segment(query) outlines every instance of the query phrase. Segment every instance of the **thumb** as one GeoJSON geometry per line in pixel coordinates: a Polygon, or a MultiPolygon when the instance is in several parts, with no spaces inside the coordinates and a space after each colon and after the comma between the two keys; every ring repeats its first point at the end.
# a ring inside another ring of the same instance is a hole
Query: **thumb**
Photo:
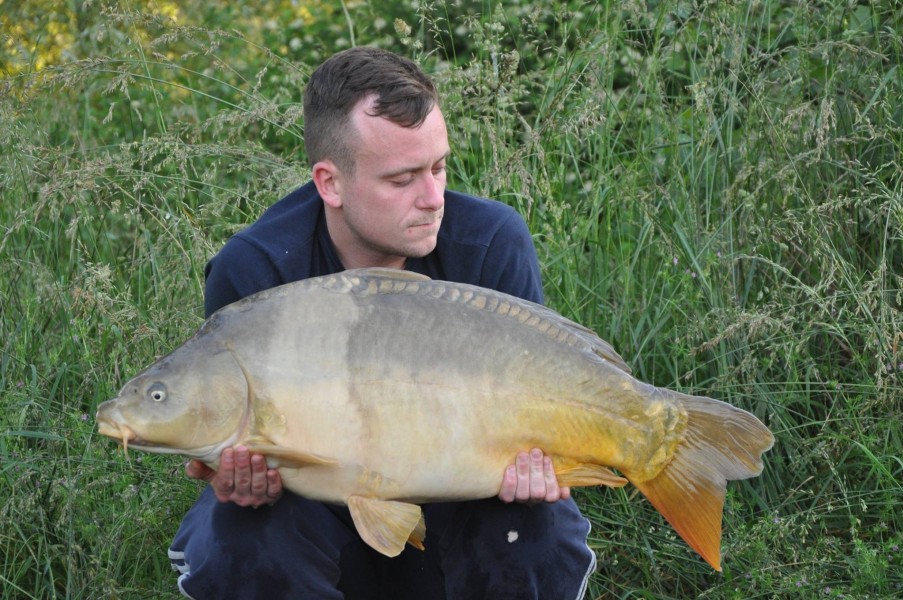
{"type": "Polygon", "coordinates": [[[185,468],[187,476],[191,478],[210,482],[214,476],[216,472],[199,460],[193,459],[187,463],[185,468]]]}

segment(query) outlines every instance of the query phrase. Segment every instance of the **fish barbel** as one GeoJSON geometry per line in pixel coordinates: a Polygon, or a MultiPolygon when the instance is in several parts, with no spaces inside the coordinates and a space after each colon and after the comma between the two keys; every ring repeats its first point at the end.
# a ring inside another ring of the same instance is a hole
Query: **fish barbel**
{"type": "Polygon", "coordinates": [[[407,541],[421,548],[425,530],[419,503],[486,498],[498,495],[503,473],[518,451],[536,447],[552,458],[561,486],[624,485],[629,482],[640,490],[693,549],[719,571],[722,512],[727,481],[757,476],[764,467],[760,456],[774,444],[771,432],[752,414],[711,398],[687,395],[637,381],[619,355],[595,333],[542,306],[481,287],[437,281],[405,271],[362,269],[282,285],[243,299],[214,313],[193,337],[126,383],[117,397],[100,405],[97,414],[99,432],[138,450],[182,454],[217,467],[221,450],[243,444],[279,471],[285,487],[311,499],[347,504],[361,538],[384,555],[397,556],[407,541]]]}

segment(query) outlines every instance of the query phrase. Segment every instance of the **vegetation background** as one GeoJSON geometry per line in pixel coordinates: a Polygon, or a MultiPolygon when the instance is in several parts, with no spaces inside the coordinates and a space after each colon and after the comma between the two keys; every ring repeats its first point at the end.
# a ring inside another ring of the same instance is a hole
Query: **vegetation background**
{"type": "Polygon", "coordinates": [[[200,486],[183,476],[180,458],[133,454],[130,460],[94,431],[93,410],[130,376],[189,336],[202,322],[202,266],[224,241],[308,176],[302,141],[301,91],[313,66],[348,45],[380,45],[416,58],[439,82],[452,138],[451,187],[507,201],[526,216],[540,253],[548,304],[610,339],[645,382],[724,399],[758,414],[777,435],[762,477],[730,485],[724,519],[724,573],[712,572],[632,489],[577,490],[578,501],[594,523],[591,543],[600,560],[588,598],[889,598],[903,593],[903,406],[903,73],[903,5],[898,1],[626,1],[458,0],[102,1],[0,0],[0,587],[2,598],[176,598],[175,579],[166,556],[167,544],[200,486]]]}

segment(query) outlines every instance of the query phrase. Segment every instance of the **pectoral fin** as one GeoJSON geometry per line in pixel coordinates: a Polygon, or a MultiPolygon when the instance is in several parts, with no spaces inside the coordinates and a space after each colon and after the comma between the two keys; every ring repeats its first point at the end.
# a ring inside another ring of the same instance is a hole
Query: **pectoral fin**
{"type": "Polygon", "coordinates": [[[280,466],[300,468],[317,465],[334,465],[337,461],[314,454],[291,450],[281,446],[264,443],[248,443],[247,447],[250,453],[261,454],[275,461],[269,464],[274,467],[280,466]]]}
{"type": "Polygon", "coordinates": [[[609,469],[599,465],[582,463],[556,471],[556,475],[560,486],[574,487],[604,485],[610,487],[621,487],[627,484],[628,480],[617,475],[609,469]]]}
{"type": "Polygon", "coordinates": [[[347,501],[353,521],[358,532],[366,543],[384,555],[394,557],[401,553],[407,541],[416,547],[423,550],[423,539],[425,535],[425,528],[420,507],[414,504],[376,499],[352,495],[347,501]]]}

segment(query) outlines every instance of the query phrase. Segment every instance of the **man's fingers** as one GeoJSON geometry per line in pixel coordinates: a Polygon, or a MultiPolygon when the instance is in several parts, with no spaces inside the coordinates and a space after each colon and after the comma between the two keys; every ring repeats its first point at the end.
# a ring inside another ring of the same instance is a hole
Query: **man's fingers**
{"type": "Polygon", "coordinates": [[[234,454],[232,449],[226,449],[221,453],[219,469],[209,481],[219,502],[229,502],[234,488],[234,454]]]}
{"type": "Polygon", "coordinates": [[[243,446],[237,446],[234,453],[235,459],[235,466],[234,483],[235,489],[234,494],[239,497],[247,496],[251,494],[251,479],[252,475],[251,470],[250,454],[247,448],[243,446]]]}
{"type": "Polygon", "coordinates": [[[530,485],[531,465],[530,456],[525,452],[520,452],[517,456],[515,462],[517,481],[515,495],[515,500],[521,502],[525,502],[530,499],[530,485]]]}
{"type": "Polygon", "coordinates": [[[232,502],[240,506],[251,506],[256,507],[266,504],[272,504],[282,496],[283,490],[280,476],[276,470],[267,468],[266,459],[263,455],[251,454],[247,447],[239,446],[233,449],[228,447],[221,453],[219,470],[215,472],[197,461],[190,461],[186,468],[187,474],[192,477],[208,479],[218,500],[222,502],[232,502]]]}
{"type": "Polygon", "coordinates": [[[545,487],[545,494],[544,501],[549,502],[555,502],[562,498],[562,491],[558,484],[557,478],[553,467],[551,458],[547,456],[543,460],[543,472],[545,487]]]}
{"type": "Polygon", "coordinates": [[[515,465],[509,465],[506,469],[503,479],[503,482],[498,496],[501,501],[507,503],[512,503],[515,499],[515,494],[517,486],[517,470],[515,465]]]}
{"type": "Polygon", "coordinates": [[[235,489],[232,495],[232,501],[241,506],[257,507],[272,502],[267,493],[267,466],[264,456],[256,454],[252,456],[249,450],[242,445],[235,448],[235,489]]]}
{"type": "Polygon", "coordinates": [[[534,448],[530,453],[522,452],[517,454],[514,464],[508,466],[505,472],[498,497],[502,501],[508,503],[515,501],[520,502],[555,502],[559,500],[570,498],[570,488],[559,485],[551,457],[545,456],[541,450],[534,448]]]}
{"type": "Polygon", "coordinates": [[[267,482],[266,496],[271,504],[280,498],[283,493],[281,478],[278,472],[274,469],[268,469],[266,472],[266,484],[267,482]]]}
{"type": "Polygon", "coordinates": [[[250,462],[251,472],[250,492],[252,496],[259,498],[267,496],[268,485],[267,476],[267,467],[265,458],[261,455],[253,455],[250,462]]]}
{"type": "Polygon", "coordinates": [[[228,448],[221,453],[220,464],[218,471],[218,473],[224,473],[228,472],[231,479],[234,469],[234,449],[228,448]]]}
{"type": "Polygon", "coordinates": [[[529,499],[535,501],[541,501],[545,500],[546,494],[546,479],[544,473],[544,460],[542,451],[538,449],[533,449],[530,454],[529,499]]]}

